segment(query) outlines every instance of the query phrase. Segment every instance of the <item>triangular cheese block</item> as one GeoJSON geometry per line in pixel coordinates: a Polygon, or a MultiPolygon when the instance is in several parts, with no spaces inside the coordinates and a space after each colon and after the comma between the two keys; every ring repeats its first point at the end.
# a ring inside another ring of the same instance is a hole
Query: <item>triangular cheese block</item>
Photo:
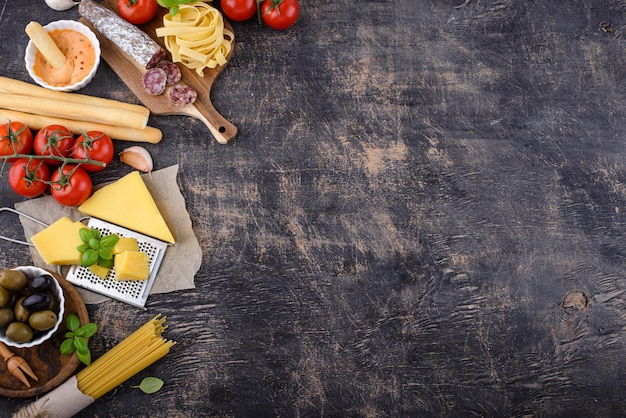
{"type": "Polygon", "coordinates": [[[81,213],[118,225],[173,244],[175,240],[160,212],[153,198],[138,171],[134,171],[120,179],[97,190],[84,202],[77,208],[81,213]]]}

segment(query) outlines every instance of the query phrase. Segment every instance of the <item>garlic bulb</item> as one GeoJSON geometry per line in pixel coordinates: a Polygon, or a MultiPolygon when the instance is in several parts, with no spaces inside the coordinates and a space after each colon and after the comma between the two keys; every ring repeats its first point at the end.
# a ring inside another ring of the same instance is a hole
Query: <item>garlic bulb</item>
{"type": "Polygon", "coordinates": [[[153,168],[153,162],[150,153],[144,148],[140,146],[132,146],[127,148],[120,152],[120,161],[140,171],[150,173],[153,168]]]}
{"type": "Polygon", "coordinates": [[[81,1],[79,0],[45,0],[46,4],[51,8],[57,11],[62,11],[67,10],[77,5],[81,1]]]}

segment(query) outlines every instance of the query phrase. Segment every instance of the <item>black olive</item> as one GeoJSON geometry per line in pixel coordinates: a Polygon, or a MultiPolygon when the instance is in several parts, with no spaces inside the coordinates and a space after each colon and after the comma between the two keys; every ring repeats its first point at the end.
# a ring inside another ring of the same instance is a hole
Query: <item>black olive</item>
{"type": "Polygon", "coordinates": [[[38,292],[48,291],[52,289],[54,284],[53,278],[49,275],[45,274],[34,278],[30,282],[29,280],[28,289],[31,293],[38,292]]]}
{"type": "Polygon", "coordinates": [[[36,292],[25,298],[21,303],[22,307],[23,307],[31,311],[37,311],[49,308],[51,304],[51,298],[49,294],[41,292],[36,292]]]}

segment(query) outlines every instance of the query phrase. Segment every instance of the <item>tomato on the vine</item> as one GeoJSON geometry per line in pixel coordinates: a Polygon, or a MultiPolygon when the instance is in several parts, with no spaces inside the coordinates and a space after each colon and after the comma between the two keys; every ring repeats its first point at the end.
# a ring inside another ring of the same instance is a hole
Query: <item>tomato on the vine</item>
{"type": "Polygon", "coordinates": [[[66,206],[77,206],[84,202],[91,194],[93,185],[90,177],[87,171],[74,164],[65,164],[60,167],[56,168],[52,174],[50,180],[50,192],[54,199],[59,203],[66,206]]]}
{"type": "MultiPolygon", "coordinates": [[[[1,125],[0,126],[0,156],[6,156],[16,154],[28,154],[32,151],[33,143],[33,138],[32,133],[28,127],[23,123],[15,121],[10,121],[1,125]]],[[[7,160],[11,162],[16,158],[12,158],[7,160]]]]}
{"type": "Polygon", "coordinates": [[[155,16],[158,7],[157,0],[117,0],[117,7],[119,15],[125,20],[135,25],[140,25],[149,22],[155,16]]]}
{"type": "Polygon", "coordinates": [[[11,187],[17,194],[26,197],[34,197],[38,196],[47,190],[50,177],[50,170],[43,160],[39,159],[20,158],[15,160],[10,167],[8,174],[8,180],[11,187]]]}
{"type": "Polygon", "coordinates": [[[299,5],[297,0],[263,0],[261,6],[261,15],[264,22],[273,29],[279,30],[283,30],[293,25],[297,20],[299,13],[299,5]]]}
{"type": "Polygon", "coordinates": [[[74,144],[72,151],[72,157],[78,159],[84,159],[88,158],[100,162],[104,163],[104,165],[94,164],[81,164],[81,167],[90,172],[97,172],[102,170],[111,163],[114,155],[114,144],[110,137],[103,133],[98,131],[89,131],[78,137],[74,144]]]}
{"type": "Polygon", "coordinates": [[[250,19],[255,16],[257,9],[257,4],[256,0],[220,0],[220,4],[221,10],[224,15],[230,19],[234,21],[245,21],[250,19]]]}
{"type": "MultiPolygon", "coordinates": [[[[73,132],[66,127],[65,126],[52,124],[40,129],[34,137],[33,145],[33,149],[36,155],[45,156],[49,155],[63,157],[70,157],[74,141],[73,132]]],[[[45,159],[46,163],[50,165],[60,165],[63,161],[52,159],[45,159]]]]}

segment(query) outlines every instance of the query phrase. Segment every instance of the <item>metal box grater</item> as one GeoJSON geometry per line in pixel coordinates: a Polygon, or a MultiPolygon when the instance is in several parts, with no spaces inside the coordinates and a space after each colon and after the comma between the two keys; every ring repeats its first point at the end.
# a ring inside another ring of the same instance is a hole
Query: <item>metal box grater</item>
{"type": "Polygon", "coordinates": [[[88,268],[77,265],[72,266],[65,279],[75,285],[132,305],[140,308],[144,308],[149,294],[157,275],[158,270],[169,244],[134,231],[94,218],[90,218],[87,225],[91,228],[97,228],[103,236],[114,233],[122,237],[136,238],[140,250],[148,254],[150,261],[150,275],[147,280],[137,281],[116,281],[114,267],[104,280],[92,273],[88,268]]]}

